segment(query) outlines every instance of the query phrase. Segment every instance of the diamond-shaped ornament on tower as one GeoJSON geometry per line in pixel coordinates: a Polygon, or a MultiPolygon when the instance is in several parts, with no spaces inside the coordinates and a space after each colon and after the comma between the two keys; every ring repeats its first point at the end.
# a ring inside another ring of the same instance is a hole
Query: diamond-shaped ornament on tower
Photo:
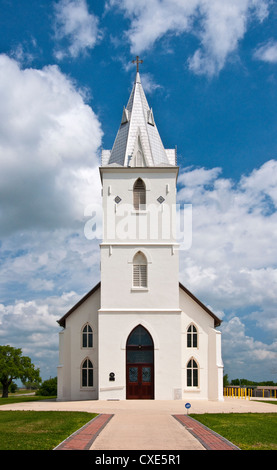
{"type": "Polygon", "coordinates": [[[117,204],[120,203],[121,199],[119,196],[116,196],[114,200],[117,204]]]}
{"type": "Polygon", "coordinates": [[[166,200],[161,196],[158,196],[160,197],[156,200],[161,204],[166,200]]]}

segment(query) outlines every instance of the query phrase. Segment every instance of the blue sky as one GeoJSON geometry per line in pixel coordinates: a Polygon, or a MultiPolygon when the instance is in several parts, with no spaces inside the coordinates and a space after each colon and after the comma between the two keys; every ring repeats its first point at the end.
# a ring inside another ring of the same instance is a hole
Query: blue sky
{"type": "Polygon", "coordinates": [[[99,281],[99,240],[88,240],[83,233],[88,214],[85,209],[92,203],[100,203],[99,159],[101,147],[111,149],[136,72],[132,61],[137,54],[144,60],[140,68],[143,85],[165,147],[177,147],[179,167],[178,204],[192,204],[193,218],[192,244],[189,250],[180,250],[180,281],[223,319],[221,328],[224,371],[230,377],[277,381],[277,318],[276,314],[277,288],[276,216],[277,198],[277,37],[276,32],[277,4],[270,0],[94,0],[0,0],[0,237],[0,343],[20,347],[41,370],[42,377],[55,376],[58,363],[58,319],[99,281]]]}

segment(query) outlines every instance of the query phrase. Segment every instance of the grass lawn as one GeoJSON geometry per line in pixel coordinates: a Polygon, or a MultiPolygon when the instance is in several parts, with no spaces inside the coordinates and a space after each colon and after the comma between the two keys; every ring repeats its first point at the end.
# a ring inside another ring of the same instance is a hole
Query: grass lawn
{"type": "Polygon", "coordinates": [[[70,435],[96,416],[96,414],[83,412],[37,411],[2,411],[0,406],[0,450],[51,450],[70,435]]]}
{"type": "Polygon", "coordinates": [[[201,415],[195,414],[190,414],[190,416],[236,445],[242,450],[277,450],[277,413],[224,413],[220,414],[205,414],[201,415]]]}
{"type": "Polygon", "coordinates": [[[24,402],[36,401],[43,400],[47,400],[56,398],[56,395],[55,397],[47,396],[35,396],[37,395],[21,396],[9,395],[9,397],[7,398],[0,398],[0,412],[1,410],[1,405],[11,404],[15,403],[24,402]]]}
{"type": "MultiPolygon", "coordinates": [[[[96,414],[83,412],[37,411],[2,411],[0,406],[0,450],[51,450],[70,435],[96,416],[96,414]]],[[[277,450],[277,413],[224,413],[220,414],[191,414],[189,415],[235,444],[242,450],[277,450]]],[[[0,398],[0,405],[2,404],[48,399],[52,397],[32,396],[17,397],[13,396],[6,399],[0,398]]],[[[277,404],[277,401],[271,403],[277,404]]]]}

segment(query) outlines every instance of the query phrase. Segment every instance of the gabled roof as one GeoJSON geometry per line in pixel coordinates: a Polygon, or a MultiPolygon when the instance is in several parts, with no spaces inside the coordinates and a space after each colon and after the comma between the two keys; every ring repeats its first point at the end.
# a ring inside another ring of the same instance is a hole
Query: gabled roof
{"type": "Polygon", "coordinates": [[[123,108],[121,123],[111,151],[105,150],[102,151],[102,165],[106,165],[117,164],[121,166],[155,166],[160,164],[169,165],[176,165],[176,153],[175,149],[165,149],[164,147],[154,120],[153,112],[149,106],[142,86],[139,72],[137,72],[135,80],[127,106],[123,108]]]}
{"type": "MultiPolygon", "coordinates": [[[[65,327],[66,320],[68,316],[72,313],[81,305],[92,295],[101,287],[101,283],[100,282],[92,289],[73,306],[61,319],[57,321],[58,323],[61,327],[65,327]]],[[[209,309],[198,299],[185,287],[180,283],[179,282],[179,287],[188,295],[214,319],[214,325],[215,327],[220,326],[221,322],[221,320],[209,309]]]]}

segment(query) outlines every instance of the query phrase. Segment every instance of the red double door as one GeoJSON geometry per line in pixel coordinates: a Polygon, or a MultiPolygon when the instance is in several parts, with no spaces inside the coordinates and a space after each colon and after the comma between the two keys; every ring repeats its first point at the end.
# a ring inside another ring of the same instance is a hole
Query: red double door
{"type": "Polygon", "coordinates": [[[153,364],[127,364],[127,399],[154,399],[154,391],[153,368],[153,364]]]}
{"type": "Polygon", "coordinates": [[[154,346],[152,338],[148,331],[142,326],[142,325],[138,325],[130,334],[127,341],[126,350],[126,399],[154,399],[154,346]]]}

